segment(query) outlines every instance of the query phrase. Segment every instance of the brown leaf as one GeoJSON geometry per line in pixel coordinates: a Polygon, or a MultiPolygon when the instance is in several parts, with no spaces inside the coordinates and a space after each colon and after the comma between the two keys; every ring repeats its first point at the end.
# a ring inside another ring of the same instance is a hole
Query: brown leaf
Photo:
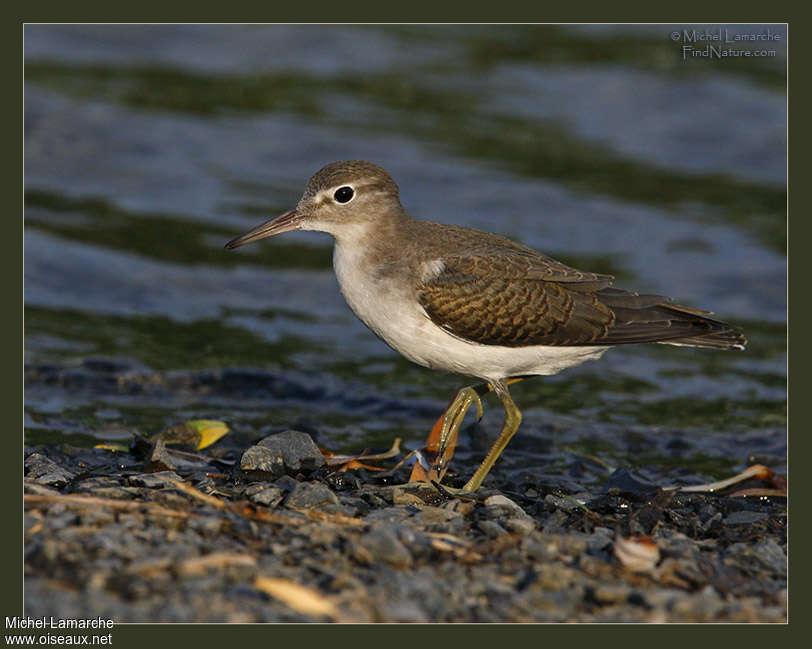
{"type": "Polygon", "coordinates": [[[338,612],[333,603],[316,590],[285,579],[265,577],[257,577],[252,584],[255,588],[282,602],[292,609],[303,614],[317,616],[326,616],[334,619],[338,618],[338,612]]]}

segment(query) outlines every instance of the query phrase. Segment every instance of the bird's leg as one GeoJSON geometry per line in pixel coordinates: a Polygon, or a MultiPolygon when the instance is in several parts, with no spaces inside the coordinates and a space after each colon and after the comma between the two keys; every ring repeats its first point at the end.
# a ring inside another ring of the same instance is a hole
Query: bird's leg
{"type": "MultiPolygon", "coordinates": [[[[492,383],[484,383],[462,388],[458,391],[445,411],[435,425],[431,437],[435,435],[439,429],[438,442],[431,447],[435,450],[434,460],[427,474],[423,469],[416,478],[413,471],[412,480],[442,481],[453,453],[459,429],[468,410],[473,404],[477,404],[477,413],[480,420],[483,415],[483,409],[480,397],[495,389],[492,383]]],[[[520,381],[525,377],[513,377],[504,380],[505,386],[520,381]]]]}
{"type": "Polygon", "coordinates": [[[462,489],[463,493],[476,491],[481,485],[484,479],[506,446],[521,424],[522,417],[521,413],[513,401],[508,390],[508,384],[520,379],[511,380],[500,380],[490,382],[490,386],[500,399],[506,412],[505,422],[499,435],[486,457],[471,478],[462,489]]]}
{"type": "Polygon", "coordinates": [[[447,470],[449,461],[453,451],[449,452],[449,448],[453,449],[459,429],[469,408],[476,403],[478,419],[483,417],[483,407],[480,397],[485,395],[491,388],[489,384],[480,384],[464,387],[458,391],[439,421],[440,431],[435,458],[430,471],[430,478],[436,477],[436,481],[441,481],[447,470]]]}

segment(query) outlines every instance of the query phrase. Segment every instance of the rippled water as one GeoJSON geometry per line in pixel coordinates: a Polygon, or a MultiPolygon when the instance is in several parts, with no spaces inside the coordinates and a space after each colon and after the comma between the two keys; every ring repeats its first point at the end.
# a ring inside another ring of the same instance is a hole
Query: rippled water
{"type": "MultiPolygon", "coordinates": [[[[786,188],[786,31],[778,26],[777,57],[682,60],[670,26],[91,26],[27,25],[25,29],[25,235],[26,365],[92,374],[95,361],[159,377],[222,377],[217,370],[261,370],[256,381],[285,381],[299,388],[255,396],[238,390],[124,390],[89,380],[42,381],[34,371],[26,386],[26,433],[28,443],[65,440],[83,444],[145,432],[193,417],[222,418],[244,433],[306,421],[320,433],[319,443],[337,449],[387,445],[396,433],[416,448],[463,378],[423,370],[398,357],[357,321],[340,296],[331,268],[331,239],[319,233],[295,233],[228,253],[224,241],[295,204],[311,174],[331,160],[365,158],[387,167],[400,185],[402,201],[412,216],[499,232],[584,269],[615,274],[618,286],[667,294],[741,325],[752,342],[744,354],[649,346],[623,348],[561,375],[518,384],[512,391],[526,418],[502,465],[519,469],[543,462],[565,465],[584,452],[624,465],[682,466],[710,476],[743,464],[753,452],[785,456],[786,188]]],[[[485,429],[498,428],[502,412],[495,400],[486,402],[485,429]]],[[[764,26],[739,26],[728,31],[763,32],[764,26]]]]}

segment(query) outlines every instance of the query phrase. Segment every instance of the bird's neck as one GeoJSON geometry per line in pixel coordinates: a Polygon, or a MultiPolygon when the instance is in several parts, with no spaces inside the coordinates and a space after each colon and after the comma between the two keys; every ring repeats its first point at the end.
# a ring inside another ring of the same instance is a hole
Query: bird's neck
{"type": "Polygon", "coordinates": [[[351,248],[361,250],[370,255],[391,253],[391,249],[398,247],[408,232],[409,226],[412,221],[411,217],[401,208],[379,213],[368,219],[344,224],[331,233],[336,241],[336,246],[347,249],[351,248]]]}

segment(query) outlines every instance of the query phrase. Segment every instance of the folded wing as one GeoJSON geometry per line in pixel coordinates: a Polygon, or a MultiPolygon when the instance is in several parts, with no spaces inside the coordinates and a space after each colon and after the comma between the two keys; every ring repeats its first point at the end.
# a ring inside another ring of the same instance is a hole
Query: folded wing
{"type": "Polygon", "coordinates": [[[460,338],[483,344],[513,347],[533,345],[571,346],[604,345],[656,342],[715,348],[743,348],[747,341],[739,330],[725,323],[706,317],[710,313],[673,303],[670,298],[656,295],[643,295],[611,287],[613,277],[580,271],[529,249],[521,248],[494,254],[492,250],[486,255],[471,254],[443,257],[433,276],[425,278],[418,291],[420,301],[430,320],[460,338]]]}

